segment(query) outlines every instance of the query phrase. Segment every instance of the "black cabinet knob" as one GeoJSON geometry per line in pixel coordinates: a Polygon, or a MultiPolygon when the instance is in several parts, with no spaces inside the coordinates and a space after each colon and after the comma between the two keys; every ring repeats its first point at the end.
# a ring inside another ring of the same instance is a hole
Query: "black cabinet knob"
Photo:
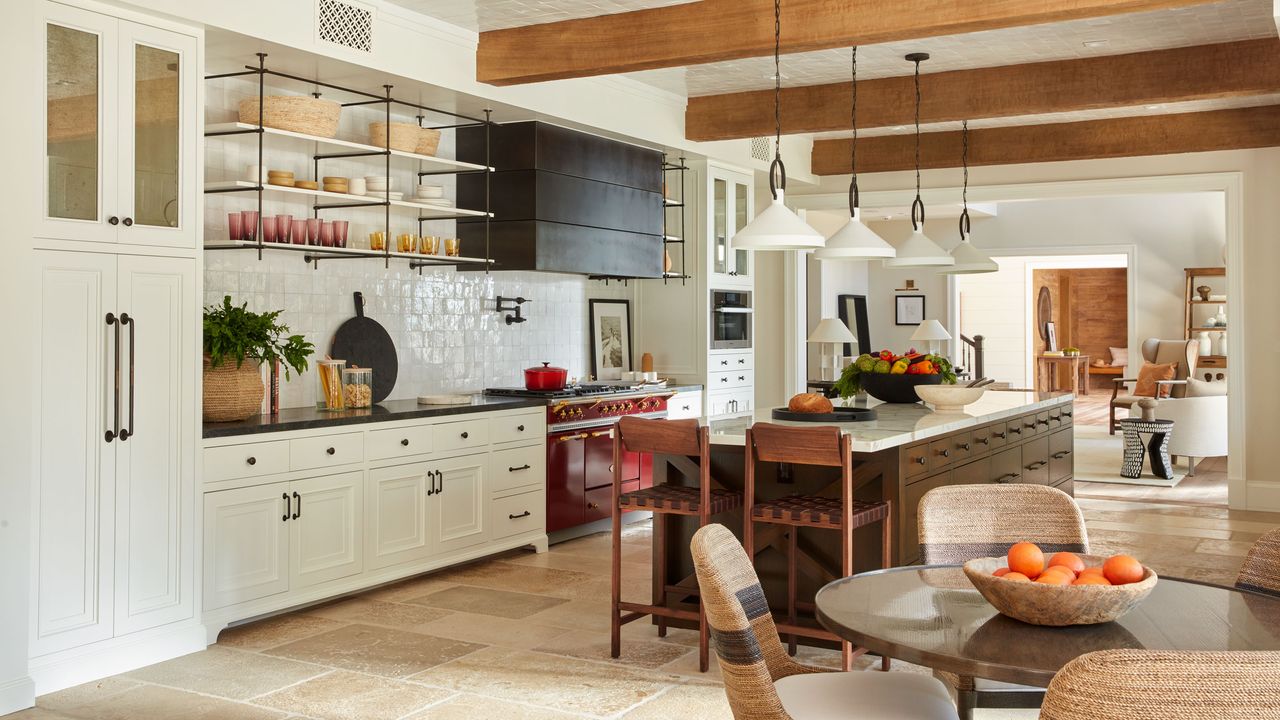
{"type": "Polygon", "coordinates": [[[918,456],[914,458],[913,457],[913,461],[918,464],[924,465],[926,462],[926,458],[923,456],[918,456]]]}
{"type": "Polygon", "coordinates": [[[745,358],[739,358],[738,360],[738,364],[741,364],[739,365],[745,364],[745,358]]]}
{"type": "Polygon", "coordinates": [[[401,445],[406,447],[409,446],[410,442],[408,438],[405,438],[400,441],[401,445]]]}
{"type": "Polygon", "coordinates": [[[252,456],[251,456],[247,458],[246,463],[251,466],[256,465],[256,457],[252,456]]]}
{"type": "Polygon", "coordinates": [[[107,220],[108,224],[114,226],[119,224],[119,218],[116,216],[110,216],[107,220]]]}
{"type": "Polygon", "coordinates": [[[131,217],[125,217],[122,222],[126,227],[132,226],[134,222],[131,217]]]}
{"type": "Polygon", "coordinates": [[[989,438],[976,438],[976,442],[983,445],[989,445],[989,438]]]}
{"type": "Polygon", "coordinates": [[[949,449],[943,449],[937,453],[943,457],[949,457],[950,453],[949,449]]]}
{"type": "Polygon", "coordinates": [[[522,424],[517,426],[517,431],[522,432],[526,431],[525,430],[525,425],[522,424]]]}
{"type": "Polygon", "coordinates": [[[970,444],[968,443],[962,443],[957,445],[958,448],[964,451],[969,451],[970,449],[970,444]]]}
{"type": "Polygon", "coordinates": [[[469,438],[469,434],[467,431],[463,431],[460,435],[462,439],[466,439],[469,438]]]}
{"type": "Polygon", "coordinates": [[[993,433],[994,436],[998,438],[1002,439],[1006,438],[1006,433],[1000,432],[1002,433],[993,433]]]}
{"type": "Polygon", "coordinates": [[[326,453],[331,456],[336,454],[336,450],[334,447],[330,447],[326,449],[326,453]]]}

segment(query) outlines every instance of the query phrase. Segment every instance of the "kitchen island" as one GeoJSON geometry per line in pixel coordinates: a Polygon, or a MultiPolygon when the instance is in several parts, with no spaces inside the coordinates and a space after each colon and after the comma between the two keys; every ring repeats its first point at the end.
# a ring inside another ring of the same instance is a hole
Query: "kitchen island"
{"type": "MultiPolygon", "coordinates": [[[[894,565],[919,562],[916,507],[925,493],[936,487],[955,484],[1032,483],[1056,487],[1071,495],[1073,468],[1073,394],[993,391],[960,412],[936,412],[922,404],[887,404],[859,399],[855,404],[876,409],[877,417],[867,422],[833,423],[852,439],[855,498],[866,501],[888,500],[892,504],[894,565]]],[[[669,588],[668,604],[691,600],[697,588],[688,548],[698,518],[670,515],[656,532],[666,532],[667,558],[655,558],[655,588],[661,583],[669,588]]],[[[769,408],[748,417],[711,423],[712,477],[725,488],[739,491],[743,489],[745,432],[752,422],[773,422],[769,408]]],[[[794,494],[830,494],[839,469],[767,463],[757,465],[756,496],[762,500],[794,494]]],[[[812,598],[818,589],[836,577],[840,566],[838,534],[829,530],[801,528],[799,598],[812,598]]],[[[756,529],[756,567],[764,587],[776,607],[785,596],[786,560],[785,526],[760,524],[756,529]]],[[[858,530],[854,535],[855,573],[878,568],[881,555],[881,529],[878,523],[858,530]]],[[[654,463],[655,483],[696,484],[696,466],[686,457],[658,456],[654,463]]],[[[713,517],[741,537],[742,513],[734,512],[713,517]]],[[[821,426],[813,423],[778,422],[787,425],[821,426]]]]}

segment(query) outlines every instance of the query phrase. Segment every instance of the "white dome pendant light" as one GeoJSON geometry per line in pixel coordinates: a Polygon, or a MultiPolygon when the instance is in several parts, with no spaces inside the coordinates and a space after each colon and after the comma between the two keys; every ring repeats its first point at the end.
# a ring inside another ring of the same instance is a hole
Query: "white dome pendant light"
{"type": "Polygon", "coordinates": [[[969,137],[966,119],[962,126],[962,164],[964,175],[962,194],[963,209],[959,222],[961,242],[950,252],[955,261],[954,266],[940,270],[940,274],[973,274],[999,272],[999,266],[986,254],[970,242],[970,218],[967,206],[968,159],[969,137]]]}
{"type": "Polygon", "coordinates": [[[775,77],[775,157],[770,166],[769,176],[772,204],[734,235],[732,242],[734,249],[781,251],[793,250],[806,251],[822,247],[826,239],[783,204],[786,181],[785,168],[780,153],[780,86],[781,82],[780,61],[780,0],[775,0],[775,77]],[[775,180],[775,170],[779,177],[775,180]]]}
{"type": "Polygon", "coordinates": [[[856,160],[857,130],[857,47],[854,46],[851,55],[851,89],[852,93],[851,120],[853,135],[851,146],[851,181],[849,191],[850,220],[826,242],[826,246],[815,251],[814,257],[820,260],[842,260],[846,261],[893,257],[897,254],[892,246],[860,220],[859,192],[857,182],[856,160]]]}
{"type": "Polygon", "coordinates": [[[914,53],[906,55],[906,60],[915,64],[915,154],[916,196],[912,204],[911,213],[913,233],[903,241],[894,244],[897,257],[885,259],[883,263],[885,268],[937,267],[954,265],[955,259],[923,233],[925,214],[924,206],[920,192],[920,106],[921,102],[920,83],[920,62],[929,59],[928,53],[914,53]]]}

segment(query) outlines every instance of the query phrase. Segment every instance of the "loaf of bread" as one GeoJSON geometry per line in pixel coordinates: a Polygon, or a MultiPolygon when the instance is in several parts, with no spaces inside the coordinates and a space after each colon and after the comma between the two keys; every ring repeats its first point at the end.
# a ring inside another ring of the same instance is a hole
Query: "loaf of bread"
{"type": "Polygon", "coordinates": [[[788,408],[791,412],[804,413],[829,413],[833,411],[833,406],[829,399],[820,394],[812,393],[803,393],[795,395],[791,398],[788,404],[788,408]]]}

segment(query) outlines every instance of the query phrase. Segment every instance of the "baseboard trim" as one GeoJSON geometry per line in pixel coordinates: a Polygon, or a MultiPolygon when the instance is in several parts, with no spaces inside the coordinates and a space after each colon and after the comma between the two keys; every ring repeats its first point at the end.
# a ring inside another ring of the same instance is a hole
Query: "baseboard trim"
{"type": "Polygon", "coordinates": [[[34,706],[35,686],[31,677],[26,675],[0,682],[0,715],[4,715],[34,706]]]}
{"type": "Polygon", "coordinates": [[[43,656],[30,660],[29,671],[36,695],[42,695],[121,673],[202,650],[206,648],[206,631],[200,623],[189,620],[43,656]]]}

